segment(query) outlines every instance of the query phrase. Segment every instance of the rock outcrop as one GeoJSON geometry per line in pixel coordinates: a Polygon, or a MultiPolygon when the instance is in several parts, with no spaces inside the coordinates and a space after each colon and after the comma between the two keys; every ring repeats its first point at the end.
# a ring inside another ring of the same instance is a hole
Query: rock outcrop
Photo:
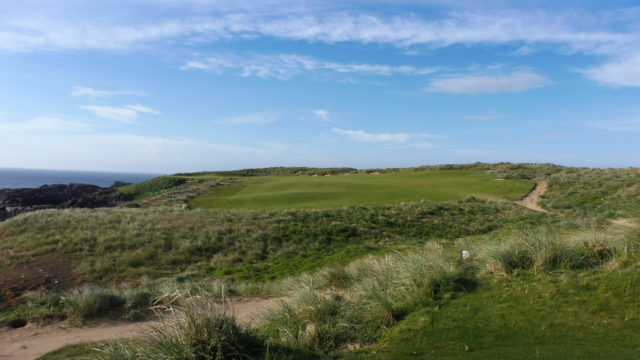
{"type": "Polygon", "coordinates": [[[128,200],[129,200],[125,194],[117,191],[116,187],[122,186],[124,183],[118,183],[109,188],[105,188],[93,185],[81,184],[57,185],[45,185],[38,188],[6,189],[0,189],[0,221],[24,212],[43,209],[86,208],[113,207],[128,200]]]}

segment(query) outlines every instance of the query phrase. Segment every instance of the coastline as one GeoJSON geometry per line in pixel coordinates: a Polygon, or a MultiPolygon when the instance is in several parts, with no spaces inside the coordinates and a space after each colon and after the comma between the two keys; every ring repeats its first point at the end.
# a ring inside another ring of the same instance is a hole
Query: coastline
{"type": "Polygon", "coordinates": [[[128,183],[136,183],[150,179],[160,174],[135,173],[121,172],[105,172],[83,171],[63,170],[29,169],[0,168],[0,189],[14,189],[37,188],[44,185],[49,185],[58,184],[67,185],[72,183],[94,185],[102,187],[109,187],[116,181],[128,183]]]}

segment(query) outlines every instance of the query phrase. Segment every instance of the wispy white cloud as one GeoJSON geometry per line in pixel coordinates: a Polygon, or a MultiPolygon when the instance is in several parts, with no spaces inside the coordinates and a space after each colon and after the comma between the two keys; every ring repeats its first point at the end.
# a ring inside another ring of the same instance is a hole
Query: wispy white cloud
{"type": "Polygon", "coordinates": [[[43,116],[34,118],[24,122],[6,122],[0,115],[0,133],[10,134],[11,133],[28,133],[41,132],[45,133],[58,132],[82,132],[87,131],[91,128],[89,125],[84,123],[67,121],[54,117],[43,116]]]}
{"type": "Polygon", "coordinates": [[[59,169],[78,169],[98,171],[117,171],[174,173],[180,171],[198,171],[216,169],[236,169],[240,167],[258,167],[266,161],[282,158],[281,151],[270,147],[263,148],[210,143],[190,139],[143,136],[130,134],[49,134],[43,135],[31,133],[20,136],[11,135],[0,131],[0,140],[5,147],[21,149],[19,156],[11,152],[0,152],[0,162],[3,166],[14,167],[52,168],[52,164],[59,169]]]}
{"type": "Polygon", "coordinates": [[[139,113],[146,113],[151,114],[160,115],[160,111],[159,113],[158,111],[142,105],[140,104],[136,104],[134,105],[127,105],[126,108],[133,110],[139,113]]]}
{"type": "Polygon", "coordinates": [[[221,119],[215,121],[216,124],[229,125],[245,125],[252,124],[254,125],[271,123],[279,120],[277,114],[269,112],[259,112],[257,113],[251,113],[229,118],[221,119]]]}
{"type": "Polygon", "coordinates": [[[615,59],[607,62],[603,65],[587,69],[577,70],[588,78],[610,87],[640,87],[640,48],[637,54],[615,59]]]}
{"type": "Polygon", "coordinates": [[[463,116],[463,119],[468,120],[485,121],[501,119],[502,119],[508,116],[498,112],[489,112],[485,114],[467,115],[463,116]]]}
{"type": "Polygon", "coordinates": [[[96,115],[96,116],[125,123],[132,124],[136,122],[141,113],[159,115],[160,113],[155,110],[139,104],[129,105],[121,107],[90,105],[80,106],[80,108],[90,111],[96,115]]]}
{"type": "Polygon", "coordinates": [[[278,151],[284,151],[292,148],[291,145],[281,143],[271,142],[262,142],[261,144],[267,149],[278,151]]]}
{"type": "MultiPolygon", "coordinates": [[[[569,45],[574,51],[610,52],[621,46],[627,46],[639,37],[632,32],[608,31],[599,28],[588,30],[573,13],[555,13],[540,11],[499,10],[485,11],[453,11],[436,20],[422,18],[412,14],[390,16],[371,12],[354,12],[343,9],[329,9],[319,12],[306,6],[293,9],[289,2],[278,2],[272,6],[224,8],[211,7],[198,15],[181,14],[158,16],[153,20],[137,17],[125,18],[94,13],[81,14],[90,19],[99,18],[103,21],[88,21],[80,16],[73,18],[59,11],[39,12],[33,8],[23,13],[13,12],[0,29],[0,49],[7,51],[53,50],[58,49],[115,49],[171,39],[187,43],[262,36],[293,40],[333,43],[340,42],[354,42],[389,44],[404,47],[417,44],[436,46],[448,46],[453,44],[506,43],[521,41],[529,43],[543,42],[569,45]]],[[[128,4],[119,3],[124,12],[128,4]]]]}
{"type": "Polygon", "coordinates": [[[552,133],[548,133],[538,136],[534,136],[533,138],[538,140],[549,141],[565,141],[571,139],[571,137],[566,134],[561,133],[551,132],[552,133]]]}
{"type": "MultiPolygon", "coordinates": [[[[633,7],[614,11],[598,10],[533,10],[529,7],[505,9],[492,6],[466,6],[467,2],[448,2],[450,11],[444,12],[437,18],[427,18],[411,13],[390,15],[382,11],[362,11],[362,7],[345,1],[344,5],[322,1],[306,1],[294,4],[289,1],[240,1],[234,5],[229,1],[190,1],[186,2],[134,0],[108,2],[108,6],[80,7],[57,2],[55,6],[26,1],[0,7],[4,15],[0,24],[0,52],[59,51],[97,49],[101,50],[146,49],[155,45],[169,43],[180,46],[191,46],[195,44],[264,37],[295,41],[333,43],[346,42],[392,45],[411,53],[416,45],[431,49],[459,44],[468,45],[489,45],[508,44],[517,48],[514,54],[527,55],[540,44],[564,54],[579,52],[607,56],[597,76],[588,70],[584,73],[591,79],[613,86],[638,86],[638,82],[621,80],[617,68],[625,67],[624,59],[639,55],[638,9],[633,7]],[[154,17],[140,16],[141,8],[154,17]]],[[[211,63],[194,61],[184,66],[211,70],[211,63]]],[[[350,72],[385,73],[384,69],[354,70],[350,72]]],[[[431,6],[445,2],[419,2],[420,6],[431,6]]],[[[250,69],[247,74],[260,74],[260,69],[250,69]]]]}
{"type": "Polygon", "coordinates": [[[602,130],[611,131],[623,131],[621,132],[630,131],[634,131],[632,132],[640,131],[640,118],[636,119],[616,120],[593,122],[589,123],[588,126],[594,128],[602,130]]]}
{"type": "Polygon", "coordinates": [[[483,156],[496,155],[500,154],[500,151],[495,150],[491,149],[475,148],[453,148],[448,150],[450,151],[450,152],[466,156],[483,156]]]}
{"type": "Polygon", "coordinates": [[[321,109],[317,109],[312,111],[313,114],[316,119],[326,122],[333,122],[333,120],[329,111],[327,110],[321,109]]]}
{"type": "Polygon", "coordinates": [[[86,96],[92,98],[102,97],[119,96],[143,96],[147,94],[139,91],[121,90],[114,90],[116,91],[108,90],[98,90],[91,88],[86,87],[76,86],[71,91],[70,95],[77,97],[82,96],[86,96]]]}
{"type": "Polygon", "coordinates": [[[512,54],[516,56],[524,56],[529,55],[536,52],[536,51],[533,47],[526,45],[524,45],[515,50],[512,54]]]}
{"type": "Polygon", "coordinates": [[[397,74],[412,75],[424,75],[434,72],[435,68],[418,68],[410,66],[398,66],[352,63],[343,63],[320,60],[312,57],[294,54],[279,54],[275,55],[255,54],[242,57],[230,54],[214,54],[202,60],[189,61],[182,66],[181,70],[202,70],[219,75],[235,70],[239,75],[244,77],[255,76],[263,78],[275,78],[283,80],[289,79],[302,73],[315,72],[326,72],[348,74],[358,74],[388,76],[397,74]]]}
{"type": "Polygon", "coordinates": [[[472,94],[499,93],[503,92],[514,93],[520,92],[544,86],[550,83],[547,77],[529,70],[518,70],[506,75],[463,75],[439,78],[432,80],[426,90],[430,92],[439,92],[453,94],[472,94]]]}
{"type": "Polygon", "coordinates": [[[417,141],[419,142],[404,143],[393,146],[395,148],[416,149],[430,149],[439,147],[439,146],[433,143],[424,141],[417,141]]]}
{"type": "Polygon", "coordinates": [[[333,128],[332,131],[346,136],[351,139],[356,141],[367,142],[389,142],[404,143],[410,140],[418,138],[429,138],[434,136],[430,134],[426,134],[418,133],[420,134],[400,133],[380,133],[376,134],[368,133],[362,130],[346,130],[338,128],[333,128]]]}

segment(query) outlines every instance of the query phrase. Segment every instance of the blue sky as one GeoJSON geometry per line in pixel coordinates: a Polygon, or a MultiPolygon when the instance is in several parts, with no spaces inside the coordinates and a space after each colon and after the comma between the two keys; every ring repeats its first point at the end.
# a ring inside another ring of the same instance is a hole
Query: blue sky
{"type": "Polygon", "coordinates": [[[604,167],[640,166],[640,8],[631,1],[379,1],[109,0],[29,0],[0,2],[0,167],[149,172],[157,173],[273,166],[346,166],[365,168],[476,162],[549,162],[566,165],[604,167]]]}

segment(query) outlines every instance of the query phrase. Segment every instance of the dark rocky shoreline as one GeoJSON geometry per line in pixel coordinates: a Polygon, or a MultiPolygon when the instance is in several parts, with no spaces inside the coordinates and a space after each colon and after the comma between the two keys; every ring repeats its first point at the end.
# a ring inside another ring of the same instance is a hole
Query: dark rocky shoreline
{"type": "Polygon", "coordinates": [[[60,184],[50,185],[46,185],[36,188],[0,189],[0,222],[22,213],[32,211],[44,209],[89,208],[114,207],[129,200],[128,196],[116,189],[127,184],[126,183],[116,182],[112,186],[107,188],[94,185],[82,184],[72,184],[64,185],[60,184]]]}

